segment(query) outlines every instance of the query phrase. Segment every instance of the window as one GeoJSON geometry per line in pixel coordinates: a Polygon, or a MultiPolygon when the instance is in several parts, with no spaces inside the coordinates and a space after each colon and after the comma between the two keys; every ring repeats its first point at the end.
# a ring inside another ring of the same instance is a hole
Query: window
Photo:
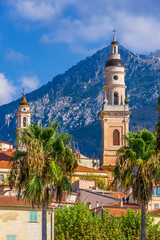
{"type": "Polygon", "coordinates": [[[29,221],[32,222],[38,222],[37,219],[37,211],[30,211],[29,214],[29,221]]]}
{"type": "Polygon", "coordinates": [[[84,163],[83,165],[84,167],[88,167],[87,164],[88,163],[84,163]]]}
{"type": "Polygon", "coordinates": [[[116,47],[114,47],[114,53],[116,53],[116,47]]]}
{"type": "Polygon", "coordinates": [[[159,208],[159,204],[155,203],[157,204],[154,204],[154,209],[159,208]]]}
{"type": "Polygon", "coordinates": [[[4,175],[2,174],[0,174],[0,181],[3,181],[4,179],[4,175]]]}
{"type": "Polygon", "coordinates": [[[116,130],[118,129],[114,130],[113,135],[113,145],[120,145],[120,135],[118,130],[116,130]]]}
{"type": "Polygon", "coordinates": [[[23,127],[26,127],[26,117],[23,117],[23,127]]]}
{"type": "Polygon", "coordinates": [[[118,93],[114,93],[114,105],[118,105],[118,93]]]}
{"type": "Polygon", "coordinates": [[[158,187],[158,195],[160,198],[160,187],[158,187]]]}
{"type": "Polygon", "coordinates": [[[114,80],[118,80],[118,75],[114,75],[113,78],[114,80]]]}
{"type": "Polygon", "coordinates": [[[154,187],[152,192],[152,196],[157,196],[157,188],[154,187]]]}
{"type": "Polygon", "coordinates": [[[75,195],[69,195],[69,201],[75,201],[75,195]]]}
{"type": "Polygon", "coordinates": [[[6,240],[16,240],[16,235],[7,235],[6,238],[6,240]]]}

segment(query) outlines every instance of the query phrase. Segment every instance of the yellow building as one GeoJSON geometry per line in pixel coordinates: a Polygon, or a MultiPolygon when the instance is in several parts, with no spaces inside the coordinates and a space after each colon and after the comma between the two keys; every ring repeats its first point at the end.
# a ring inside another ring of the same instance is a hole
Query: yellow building
{"type": "MultiPolygon", "coordinates": [[[[30,203],[25,200],[21,199],[18,202],[17,197],[1,196],[0,197],[0,240],[38,240],[42,239],[42,216],[41,208],[36,206],[33,210],[31,203],[30,203]]],[[[54,214],[53,207],[48,207],[47,212],[47,240],[51,240],[51,234],[54,234],[54,226],[53,228],[54,220],[54,214]],[[51,220],[52,217],[52,222],[51,220]]]]}
{"type": "Polygon", "coordinates": [[[89,175],[91,174],[92,176],[99,177],[103,179],[105,179],[106,185],[107,187],[108,183],[108,176],[107,172],[103,171],[104,170],[99,170],[86,167],[82,166],[79,165],[75,170],[73,174],[72,181],[72,183],[80,179],[82,179],[85,177],[83,176],[89,175]]]}
{"type": "Polygon", "coordinates": [[[102,107],[103,106],[100,116],[102,123],[102,169],[109,171],[109,179],[112,183],[113,179],[112,173],[116,163],[117,155],[117,150],[125,145],[125,141],[122,136],[127,134],[129,129],[129,119],[131,112],[130,113],[127,99],[125,95],[125,91],[126,87],[124,79],[125,75],[125,70],[124,65],[122,61],[118,52],[118,44],[115,37],[111,43],[111,53],[107,62],[105,66],[105,73],[104,71],[105,79],[105,84],[103,87],[105,91],[105,95],[102,107]]]}

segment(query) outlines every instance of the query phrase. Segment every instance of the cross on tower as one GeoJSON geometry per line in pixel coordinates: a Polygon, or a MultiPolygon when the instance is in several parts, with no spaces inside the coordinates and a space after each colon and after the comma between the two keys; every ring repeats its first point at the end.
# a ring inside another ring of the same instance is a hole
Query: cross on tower
{"type": "Polygon", "coordinates": [[[116,28],[114,28],[113,33],[114,31],[114,36],[115,38],[115,33],[118,31],[114,29],[116,28]]]}
{"type": "Polygon", "coordinates": [[[23,88],[23,93],[21,93],[23,97],[25,95],[24,90],[24,86],[23,88]]]}

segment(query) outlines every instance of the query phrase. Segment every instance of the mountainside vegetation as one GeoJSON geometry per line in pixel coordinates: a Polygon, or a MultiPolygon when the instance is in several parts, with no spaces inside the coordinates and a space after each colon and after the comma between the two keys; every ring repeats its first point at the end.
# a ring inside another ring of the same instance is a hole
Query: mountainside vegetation
{"type": "MultiPolygon", "coordinates": [[[[110,47],[106,47],[72,67],[63,74],[58,75],[45,85],[38,89],[26,95],[26,97],[31,107],[32,115],[32,121],[38,123],[42,122],[42,126],[46,126],[50,121],[59,122],[62,130],[67,132],[73,135],[73,139],[77,142],[81,153],[90,157],[100,158],[102,150],[101,147],[101,122],[99,118],[99,114],[101,110],[104,92],[103,87],[105,81],[103,73],[105,64],[109,56],[110,51],[110,47]]],[[[130,101],[129,105],[132,111],[130,125],[130,131],[137,131],[145,127],[153,132],[156,122],[156,104],[158,96],[160,77],[160,51],[152,53],[148,56],[135,54],[120,46],[119,51],[121,55],[121,58],[125,65],[126,71],[126,75],[125,80],[130,101]]],[[[16,112],[20,102],[20,99],[0,107],[0,130],[1,140],[8,141],[14,143],[16,123],[16,112]]]]}

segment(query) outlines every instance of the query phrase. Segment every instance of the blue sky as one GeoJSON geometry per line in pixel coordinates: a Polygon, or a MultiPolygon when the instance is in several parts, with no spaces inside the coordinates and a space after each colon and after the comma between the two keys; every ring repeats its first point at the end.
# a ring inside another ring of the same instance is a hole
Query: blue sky
{"type": "Polygon", "coordinates": [[[29,92],[52,80],[54,76],[65,71],[71,66],[105,46],[109,45],[113,35],[112,31],[114,27],[118,30],[117,34],[118,42],[128,49],[137,53],[146,53],[153,52],[160,49],[160,1],[156,0],[63,0],[0,0],[0,105],[7,103],[19,97],[24,86],[25,92],[29,92]]]}

